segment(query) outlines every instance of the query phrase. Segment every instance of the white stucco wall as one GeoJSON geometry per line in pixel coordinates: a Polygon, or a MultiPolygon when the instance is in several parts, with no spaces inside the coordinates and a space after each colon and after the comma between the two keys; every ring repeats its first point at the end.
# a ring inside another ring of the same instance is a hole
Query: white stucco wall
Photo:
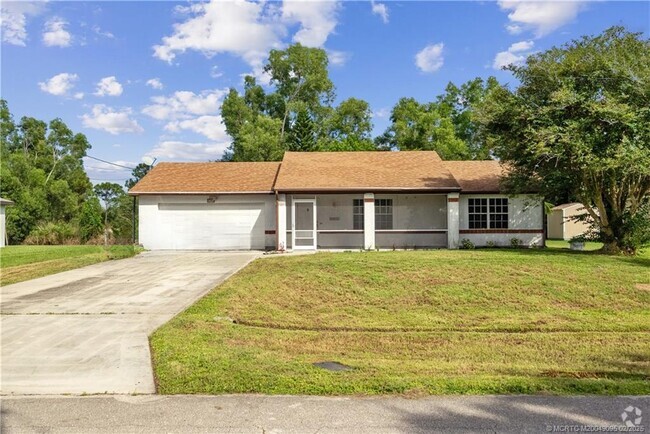
{"type": "Polygon", "coordinates": [[[460,194],[460,240],[467,239],[477,246],[485,246],[489,241],[493,242],[498,246],[510,246],[512,238],[519,238],[525,246],[543,246],[543,207],[541,198],[531,195],[522,195],[514,197],[503,195],[466,195],[460,194]],[[508,230],[490,230],[485,233],[462,233],[469,229],[468,218],[468,198],[489,198],[493,197],[508,198],[508,230]]]}
{"type": "MultiPolygon", "coordinates": [[[[169,228],[162,224],[159,205],[174,204],[206,204],[210,196],[206,195],[143,195],[138,198],[139,206],[139,243],[146,248],[154,250],[160,248],[160,239],[174,228],[169,228]]],[[[275,196],[270,194],[251,195],[212,195],[215,204],[247,204],[262,203],[262,217],[265,233],[265,248],[275,248],[276,240],[276,205],[275,196]]]]}

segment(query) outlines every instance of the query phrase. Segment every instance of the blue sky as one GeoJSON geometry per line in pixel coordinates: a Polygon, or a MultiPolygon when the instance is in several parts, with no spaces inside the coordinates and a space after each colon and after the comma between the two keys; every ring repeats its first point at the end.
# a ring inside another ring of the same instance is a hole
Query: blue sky
{"type": "MultiPolygon", "coordinates": [[[[449,81],[459,84],[478,76],[494,75],[503,83],[513,82],[511,74],[498,69],[499,65],[521,62],[527,54],[569,41],[585,34],[595,34],[612,25],[624,25],[634,31],[650,33],[650,2],[519,1],[479,2],[431,2],[391,1],[359,2],[314,1],[248,2],[243,0],[214,2],[2,2],[1,94],[17,119],[25,115],[47,120],[60,117],[76,132],[84,132],[93,146],[88,155],[133,167],[147,154],[161,161],[202,161],[219,158],[229,142],[220,118],[220,105],[229,87],[241,88],[243,74],[251,73],[265,81],[261,68],[269,49],[285,47],[293,41],[326,49],[330,57],[330,75],[337,88],[337,101],[353,96],[367,100],[372,107],[376,135],[387,127],[390,110],[400,97],[409,96],[428,102],[441,92],[449,81]]],[[[130,171],[89,159],[84,162],[92,180],[124,182],[130,171]]]]}

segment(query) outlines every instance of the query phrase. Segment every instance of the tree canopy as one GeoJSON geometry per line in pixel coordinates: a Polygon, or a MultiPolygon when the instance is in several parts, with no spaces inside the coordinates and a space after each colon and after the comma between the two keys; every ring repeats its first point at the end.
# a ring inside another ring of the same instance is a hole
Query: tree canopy
{"type": "Polygon", "coordinates": [[[514,91],[505,86],[493,88],[479,112],[480,135],[499,158],[509,165],[510,173],[506,184],[512,192],[538,191],[552,201],[577,200],[583,204],[595,222],[597,231],[608,252],[623,250],[633,252],[650,238],[650,41],[621,27],[614,27],[597,36],[583,38],[529,57],[524,65],[508,67],[521,83],[514,91]]]}

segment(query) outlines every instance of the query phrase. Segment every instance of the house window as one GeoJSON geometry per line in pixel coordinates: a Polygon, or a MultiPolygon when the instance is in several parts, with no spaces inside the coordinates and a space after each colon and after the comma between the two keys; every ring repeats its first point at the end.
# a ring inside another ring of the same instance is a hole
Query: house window
{"type": "Polygon", "coordinates": [[[468,223],[469,229],[508,229],[508,198],[470,198],[468,201],[468,223]]]}
{"type": "Polygon", "coordinates": [[[375,199],[375,230],[382,230],[393,229],[393,203],[392,199],[375,199]]]}
{"type": "Polygon", "coordinates": [[[353,230],[364,230],[364,204],[363,199],[353,199],[353,230]]]}
{"type": "MultiPolygon", "coordinates": [[[[389,229],[393,229],[393,222],[392,199],[375,199],[375,230],[389,229]]],[[[353,199],[353,230],[364,230],[364,203],[363,199],[353,199]]]]}

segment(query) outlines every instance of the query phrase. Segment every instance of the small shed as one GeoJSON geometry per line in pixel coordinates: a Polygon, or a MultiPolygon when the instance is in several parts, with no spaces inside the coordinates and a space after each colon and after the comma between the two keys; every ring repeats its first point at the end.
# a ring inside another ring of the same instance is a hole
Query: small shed
{"type": "Polygon", "coordinates": [[[0,197],[0,247],[6,246],[7,242],[7,238],[5,220],[5,210],[6,206],[10,206],[14,204],[14,202],[10,200],[6,199],[0,197]]]}
{"type": "Polygon", "coordinates": [[[587,221],[576,221],[572,217],[588,214],[583,204],[579,203],[569,203],[556,206],[552,209],[547,221],[547,235],[549,239],[559,239],[568,240],[574,237],[587,233],[591,227],[587,221]]]}

